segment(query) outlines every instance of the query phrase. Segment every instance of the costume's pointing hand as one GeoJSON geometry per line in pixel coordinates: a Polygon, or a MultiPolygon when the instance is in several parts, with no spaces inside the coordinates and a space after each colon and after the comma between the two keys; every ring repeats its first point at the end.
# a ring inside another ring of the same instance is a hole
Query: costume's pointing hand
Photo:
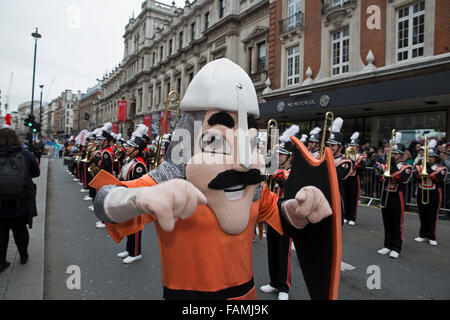
{"type": "Polygon", "coordinates": [[[295,199],[291,199],[286,202],[284,206],[284,212],[286,217],[291,224],[298,229],[302,229],[309,223],[317,223],[332,214],[331,208],[327,200],[321,191],[317,188],[313,186],[308,186],[302,188],[296,195],[295,199]]]}
{"type": "Polygon", "coordinates": [[[202,205],[207,203],[207,199],[203,193],[191,183],[182,179],[174,179],[152,187],[144,188],[136,195],[135,203],[137,208],[146,213],[151,213],[156,215],[159,224],[164,231],[172,231],[178,218],[186,219],[194,213],[198,205],[202,205]]]}

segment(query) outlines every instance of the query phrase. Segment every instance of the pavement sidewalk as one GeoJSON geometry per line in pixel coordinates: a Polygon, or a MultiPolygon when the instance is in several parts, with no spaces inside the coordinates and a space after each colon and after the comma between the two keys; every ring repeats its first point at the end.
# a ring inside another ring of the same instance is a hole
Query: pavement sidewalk
{"type": "Polygon", "coordinates": [[[37,185],[37,204],[38,216],[33,219],[33,228],[29,229],[30,239],[28,250],[29,256],[28,262],[24,265],[20,264],[20,258],[11,231],[9,242],[7,256],[7,261],[11,261],[11,266],[0,274],[0,300],[43,300],[44,272],[45,228],[46,203],[47,189],[48,167],[49,158],[42,156],[40,166],[41,176],[33,180],[37,185]]]}

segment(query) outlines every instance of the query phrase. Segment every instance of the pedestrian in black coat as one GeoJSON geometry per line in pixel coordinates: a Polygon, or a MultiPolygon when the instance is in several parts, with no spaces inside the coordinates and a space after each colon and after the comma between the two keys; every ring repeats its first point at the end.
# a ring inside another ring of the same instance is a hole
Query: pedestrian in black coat
{"type": "Polygon", "coordinates": [[[8,128],[0,129],[0,157],[10,157],[19,154],[23,155],[26,170],[24,187],[17,200],[2,200],[0,208],[0,273],[11,265],[6,260],[6,255],[8,246],[10,230],[12,230],[15,242],[17,246],[22,264],[26,263],[28,258],[28,252],[29,234],[27,228],[27,224],[32,228],[32,218],[37,216],[36,199],[36,186],[31,179],[40,176],[40,170],[34,155],[30,152],[22,148],[22,144],[19,137],[14,130],[8,128]]]}

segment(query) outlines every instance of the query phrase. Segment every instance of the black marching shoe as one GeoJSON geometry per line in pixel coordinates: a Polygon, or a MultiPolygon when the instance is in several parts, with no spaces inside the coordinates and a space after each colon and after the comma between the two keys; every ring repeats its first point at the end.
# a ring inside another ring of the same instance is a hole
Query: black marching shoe
{"type": "Polygon", "coordinates": [[[0,264],[0,273],[1,273],[10,266],[10,263],[6,261],[5,262],[5,263],[0,264]]]}
{"type": "Polygon", "coordinates": [[[29,257],[27,253],[26,255],[20,256],[20,260],[21,264],[26,264],[27,261],[29,257]]]}

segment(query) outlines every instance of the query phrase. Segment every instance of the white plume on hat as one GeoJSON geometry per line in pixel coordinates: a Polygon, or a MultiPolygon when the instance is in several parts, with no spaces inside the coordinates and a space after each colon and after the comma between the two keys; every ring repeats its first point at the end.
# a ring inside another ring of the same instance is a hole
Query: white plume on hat
{"type": "Polygon", "coordinates": [[[358,133],[360,132],[354,132],[352,136],[351,135],[350,140],[354,140],[358,139],[360,134],[358,133]]]}
{"type": "Polygon", "coordinates": [[[315,128],[311,130],[310,135],[320,134],[319,133],[321,132],[321,128],[317,127],[315,127],[315,128]]]}
{"type": "Polygon", "coordinates": [[[139,124],[135,130],[132,135],[132,138],[136,137],[143,138],[144,135],[147,134],[149,128],[145,125],[143,124],[139,124]]]}
{"type": "Polygon", "coordinates": [[[429,141],[428,146],[429,149],[434,149],[437,145],[437,141],[434,139],[433,139],[429,141]]]}
{"type": "Polygon", "coordinates": [[[291,126],[283,132],[283,134],[279,137],[280,142],[286,142],[290,141],[290,137],[295,136],[300,130],[298,125],[293,125],[291,126]]]}
{"type": "Polygon", "coordinates": [[[402,137],[402,133],[400,132],[396,132],[396,134],[394,138],[393,144],[400,144],[401,142],[402,137]]]}
{"type": "Polygon", "coordinates": [[[305,143],[307,140],[308,136],[306,134],[302,134],[302,136],[300,140],[301,142],[305,143]]]}
{"type": "Polygon", "coordinates": [[[103,130],[110,134],[113,132],[113,126],[111,122],[106,122],[108,123],[105,123],[102,129],[103,130]]]}
{"type": "Polygon", "coordinates": [[[117,133],[116,139],[118,140],[122,139],[122,135],[120,132],[118,135],[117,133]]]}
{"type": "Polygon", "coordinates": [[[336,118],[333,122],[331,129],[332,132],[340,132],[341,129],[343,124],[343,119],[341,117],[337,117],[339,118],[336,118]]]}

